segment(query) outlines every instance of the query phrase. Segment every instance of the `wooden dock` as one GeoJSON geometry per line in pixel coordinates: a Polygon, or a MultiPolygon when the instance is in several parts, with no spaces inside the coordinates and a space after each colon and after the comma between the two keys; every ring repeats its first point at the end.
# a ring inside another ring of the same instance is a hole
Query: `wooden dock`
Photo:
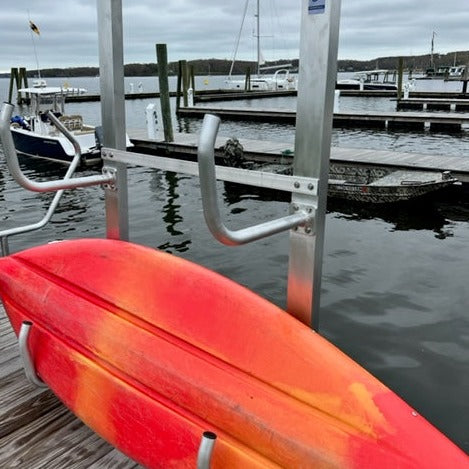
{"type": "MultiPolygon", "coordinates": [[[[423,130],[428,129],[435,131],[460,131],[464,127],[469,126],[469,113],[462,114],[423,112],[336,112],[333,118],[333,125],[339,127],[365,127],[394,129],[407,128],[423,130]]],[[[215,114],[223,119],[249,121],[275,122],[295,124],[296,116],[296,110],[275,109],[235,108],[199,107],[181,107],[177,112],[180,117],[202,118],[207,113],[215,114]]]]}
{"type": "MultiPolygon", "coordinates": [[[[464,183],[469,183],[469,154],[460,156],[434,155],[367,149],[331,147],[331,162],[345,162],[360,165],[392,167],[397,170],[408,170],[451,171],[452,175],[464,183]]],[[[197,152],[198,134],[174,133],[174,142],[165,142],[162,133],[158,134],[156,140],[147,139],[146,130],[128,130],[129,136],[135,147],[135,151],[140,151],[161,156],[172,156],[195,160],[197,152]]],[[[292,161],[294,147],[293,143],[268,141],[239,138],[244,150],[244,154],[247,159],[260,162],[285,164],[292,161]]],[[[216,148],[215,155],[222,156],[222,149],[228,138],[219,136],[216,141],[216,148]]]]}
{"type": "Polygon", "coordinates": [[[82,469],[86,468],[105,469],[136,469],[141,467],[104,441],[81,422],[46,388],[36,388],[26,380],[19,357],[17,339],[6,316],[4,309],[0,305],[0,468],[51,469],[82,469]]]}
{"type": "Polygon", "coordinates": [[[426,110],[448,111],[465,112],[469,112],[469,101],[466,99],[435,98],[434,98],[409,98],[397,100],[397,109],[426,110]]]}
{"type": "MultiPolygon", "coordinates": [[[[272,98],[282,96],[296,96],[297,92],[292,90],[264,91],[251,91],[222,89],[216,90],[203,90],[196,90],[194,94],[194,102],[207,102],[256,99],[265,98],[272,98]]],[[[469,93],[455,92],[434,92],[414,91],[409,94],[411,99],[456,99],[469,100],[469,93]]],[[[372,97],[393,98],[397,98],[397,91],[381,90],[340,90],[342,96],[366,98],[372,97]]],[[[100,94],[86,93],[78,95],[71,94],[65,97],[67,102],[87,102],[100,101],[100,94]]],[[[159,93],[154,91],[150,92],[136,92],[132,93],[126,93],[124,98],[128,100],[159,98],[159,93]]],[[[170,96],[175,97],[177,92],[171,91],[170,96]]]]}

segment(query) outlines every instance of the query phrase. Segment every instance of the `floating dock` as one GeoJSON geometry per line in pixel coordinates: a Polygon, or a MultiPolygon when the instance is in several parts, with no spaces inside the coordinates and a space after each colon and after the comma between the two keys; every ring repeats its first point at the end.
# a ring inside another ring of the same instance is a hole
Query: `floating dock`
{"type": "MultiPolygon", "coordinates": [[[[384,128],[410,128],[423,130],[427,128],[436,131],[460,131],[464,126],[469,126],[469,113],[461,114],[448,113],[418,112],[335,112],[333,120],[334,127],[361,127],[384,128]]],[[[201,118],[207,113],[218,115],[222,119],[249,121],[276,122],[295,125],[296,111],[283,109],[257,109],[244,107],[240,108],[194,107],[181,107],[178,111],[179,117],[186,117],[201,118]]]]}
{"type": "MultiPolygon", "coordinates": [[[[354,163],[358,165],[379,166],[391,167],[397,170],[426,170],[438,172],[451,171],[452,175],[462,182],[469,183],[469,156],[460,156],[434,155],[379,150],[336,147],[331,147],[331,162],[354,163]]],[[[135,150],[166,157],[171,156],[195,160],[197,154],[198,134],[191,134],[175,133],[173,142],[165,142],[162,133],[158,135],[156,140],[148,139],[144,130],[129,130],[130,139],[135,146],[135,150]]],[[[240,138],[239,141],[243,147],[245,157],[250,160],[264,163],[285,164],[291,162],[294,148],[293,143],[257,140],[240,138]]],[[[229,137],[217,137],[215,156],[223,156],[223,147],[229,137]]]]}
{"type": "Polygon", "coordinates": [[[26,379],[19,356],[18,341],[7,318],[4,309],[0,306],[0,378],[1,382],[0,393],[0,467],[37,469],[47,467],[48,469],[75,468],[113,469],[144,469],[136,463],[112,447],[79,420],[46,388],[34,388],[26,379]]]}
{"type": "MultiPolygon", "coordinates": [[[[298,92],[291,90],[265,91],[258,91],[230,90],[221,89],[217,90],[196,90],[194,94],[194,102],[202,102],[240,100],[244,100],[266,98],[273,98],[283,96],[296,96],[298,92]]],[[[449,92],[430,92],[422,91],[418,92],[414,91],[409,94],[410,98],[421,99],[456,99],[469,100],[469,93],[449,92]]],[[[394,98],[398,97],[396,91],[382,90],[341,90],[341,96],[366,98],[373,97],[394,98]]],[[[80,95],[70,95],[66,97],[66,102],[91,102],[100,100],[100,94],[85,93],[80,95]]],[[[125,99],[130,100],[159,98],[159,92],[135,92],[125,94],[125,99]]],[[[170,96],[176,96],[176,92],[170,92],[170,96]]]]}
{"type": "Polygon", "coordinates": [[[469,110],[469,101],[466,99],[435,98],[434,98],[409,98],[397,100],[397,109],[425,110],[468,112],[469,110]]]}

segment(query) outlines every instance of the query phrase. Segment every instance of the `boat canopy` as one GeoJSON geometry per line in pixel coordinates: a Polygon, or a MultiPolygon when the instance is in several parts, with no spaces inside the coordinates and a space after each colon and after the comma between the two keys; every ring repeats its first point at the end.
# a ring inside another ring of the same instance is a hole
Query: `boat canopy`
{"type": "Polygon", "coordinates": [[[30,87],[26,88],[22,88],[17,91],[27,93],[38,95],[45,95],[60,94],[64,93],[64,90],[60,87],[43,87],[39,88],[33,87],[30,87]]]}

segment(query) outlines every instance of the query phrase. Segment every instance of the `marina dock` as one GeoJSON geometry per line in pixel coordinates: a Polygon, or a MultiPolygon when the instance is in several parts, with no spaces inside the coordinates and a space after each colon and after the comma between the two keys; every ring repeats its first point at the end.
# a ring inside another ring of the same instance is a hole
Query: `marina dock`
{"type": "MultiPolygon", "coordinates": [[[[194,94],[194,102],[209,102],[239,100],[246,100],[264,98],[273,98],[281,96],[296,96],[297,92],[293,90],[263,91],[252,91],[221,89],[214,90],[196,90],[194,94]]],[[[454,99],[469,100],[469,93],[449,92],[421,91],[414,91],[409,93],[410,99],[454,99]]],[[[368,98],[374,98],[378,97],[389,98],[396,98],[396,91],[384,90],[341,90],[341,96],[368,98]]],[[[87,93],[83,94],[71,94],[66,97],[67,102],[87,102],[100,101],[100,95],[95,93],[87,93]]],[[[125,93],[125,99],[130,100],[159,98],[159,92],[137,92],[125,93]]],[[[176,92],[171,90],[170,95],[176,97],[176,92]]]]}
{"type": "Polygon", "coordinates": [[[409,98],[397,100],[397,108],[400,109],[422,110],[453,111],[465,112],[469,111],[469,102],[467,99],[437,98],[409,98]]]}
{"type": "MultiPolygon", "coordinates": [[[[413,169],[417,170],[444,171],[451,171],[452,175],[462,182],[469,183],[469,156],[461,156],[433,155],[381,150],[335,147],[331,147],[331,162],[350,162],[362,165],[391,167],[395,169],[406,170],[413,169]]],[[[130,130],[129,135],[132,142],[136,146],[134,151],[144,151],[148,153],[163,156],[183,157],[187,159],[196,159],[198,140],[198,134],[191,134],[175,133],[173,142],[165,142],[162,134],[158,135],[156,140],[148,139],[144,130],[130,130]]],[[[281,163],[285,164],[291,161],[294,148],[293,143],[257,140],[241,138],[239,140],[243,147],[245,157],[254,161],[269,163],[281,163]]],[[[227,137],[217,137],[215,155],[222,156],[227,137]]]]}
{"type": "Polygon", "coordinates": [[[33,469],[46,467],[50,469],[75,468],[116,469],[137,469],[142,467],[108,444],[79,420],[46,388],[36,388],[27,381],[19,358],[18,341],[6,316],[3,307],[0,307],[0,378],[2,385],[0,389],[0,467],[11,468],[15,467],[33,469]]]}
{"type": "MultiPolygon", "coordinates": [[[[469,113],[460,114],[450,113],[416,112],[335,112],[332,124],[337,127],[343,126],[350,127],[395,128],[429,129],[435,131],[459,131],[465,126],[469,126],[469,113]]],[[[207,113],[215,114],[224,119],[248,121],[275,122],[284,123],[295,125],[296,111],[284,109],[257,109],[253,108],[181,107],[178,111],[179,117],[186,117],[201,118],[207,113]]]]}

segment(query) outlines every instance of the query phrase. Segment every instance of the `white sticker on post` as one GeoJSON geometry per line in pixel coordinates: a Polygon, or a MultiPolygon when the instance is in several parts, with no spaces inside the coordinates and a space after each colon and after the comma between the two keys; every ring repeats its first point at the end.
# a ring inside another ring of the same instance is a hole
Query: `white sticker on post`
{"type": "Polygon", "coordinates": [[[309,0],[308,9],[308,13],[311,14],[323,14],[325,11],[325,1],[327,0],[309,0]]]}

